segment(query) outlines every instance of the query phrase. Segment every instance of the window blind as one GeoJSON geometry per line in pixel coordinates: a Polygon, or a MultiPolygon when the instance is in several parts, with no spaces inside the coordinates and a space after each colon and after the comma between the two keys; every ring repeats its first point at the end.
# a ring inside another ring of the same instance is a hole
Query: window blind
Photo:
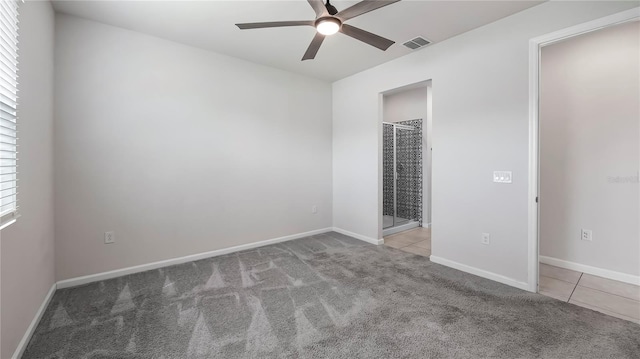
{"type": "Polygon", "coordinates": [[[17,84],[18,10],[18,0],[0,1],[0,230],[17,219],[18,201],[18,185],[17,178],[18,168],[17,159],[18,155],[17,132],[17,84]]]}

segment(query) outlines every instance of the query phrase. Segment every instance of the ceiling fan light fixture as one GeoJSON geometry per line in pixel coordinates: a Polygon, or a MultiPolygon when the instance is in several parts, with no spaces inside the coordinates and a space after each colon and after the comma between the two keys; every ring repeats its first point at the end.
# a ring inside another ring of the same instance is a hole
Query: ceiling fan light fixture
{"type": "Polygon", "coordinates": [[[325,17],[327,18],[322,18],[317,21],[315,25],[317,32],[321,34],[326,36],[335,34],[339,31],[341,26],[341,22],[337,19],[332,17],[325,17]]]}

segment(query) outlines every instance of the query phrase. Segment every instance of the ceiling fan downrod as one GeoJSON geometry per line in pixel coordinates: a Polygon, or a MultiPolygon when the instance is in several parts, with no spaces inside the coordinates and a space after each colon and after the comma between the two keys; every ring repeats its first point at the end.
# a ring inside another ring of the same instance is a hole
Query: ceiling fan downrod
{"type": "Polygon", "coordinates": [[[330,5],[330,0],[327,0],[325,6],[329,14],[332,15],[332,16],[337,14],[338,12],[338,11],[331,3],[330,5]]]}

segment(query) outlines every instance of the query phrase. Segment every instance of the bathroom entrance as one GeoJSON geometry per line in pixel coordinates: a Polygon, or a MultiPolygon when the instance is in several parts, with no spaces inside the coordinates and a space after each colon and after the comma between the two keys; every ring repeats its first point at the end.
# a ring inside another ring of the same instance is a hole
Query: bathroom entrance
{"type": "Polygon", "coordinates": [[[431,81],[424,81],[381,93],[382,106],[381,163],[381,187],[380,207],[382,235],[386,240],[388,236],[420,227],[430,228],[431,222],[431,81]]]}

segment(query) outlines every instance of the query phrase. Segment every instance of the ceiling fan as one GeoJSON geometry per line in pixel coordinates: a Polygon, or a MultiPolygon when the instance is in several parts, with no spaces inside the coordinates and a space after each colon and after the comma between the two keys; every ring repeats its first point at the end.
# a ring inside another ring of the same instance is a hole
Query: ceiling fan
{"type": "Polygon", "coordinates": [[[301,61],[314,59],[325,37],[339,32],[385,51],[395,42],[353,26],[344,23],[353,18],[401,0],[364,0],[346,9],[339,11],[327,0],[325,5],[322,0],[307,0],[317,15],[315,20],[301,21],[288,21],[247,23],[235,24],[242,30],[249,29],[278,27],[299,26],[311,26],[316,28],[317,32],[308,48],[301,61]]]}

